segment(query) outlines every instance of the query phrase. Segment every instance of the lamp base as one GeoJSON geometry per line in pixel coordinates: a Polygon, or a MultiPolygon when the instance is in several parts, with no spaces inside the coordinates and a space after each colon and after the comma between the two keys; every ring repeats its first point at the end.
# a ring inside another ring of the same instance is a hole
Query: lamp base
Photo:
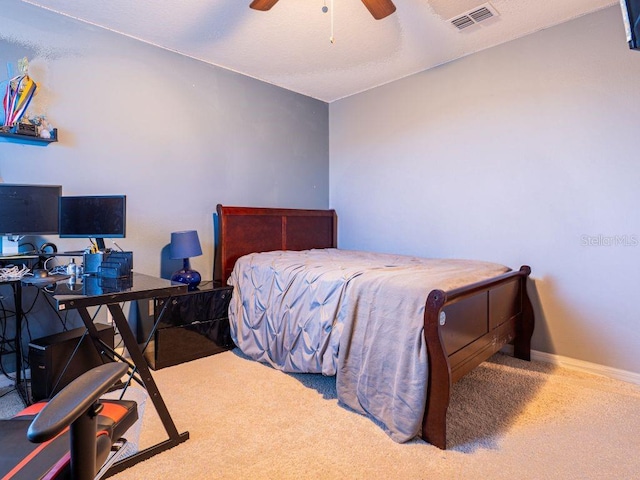
{"type": "Polygon", "coordinates": [[[188,286],[188,290],[191,291],[195,290],[201,282],[201,276],[198,271],[183,268],[172,275],[171,280],[177,282],[189,285],[188,286]]]}

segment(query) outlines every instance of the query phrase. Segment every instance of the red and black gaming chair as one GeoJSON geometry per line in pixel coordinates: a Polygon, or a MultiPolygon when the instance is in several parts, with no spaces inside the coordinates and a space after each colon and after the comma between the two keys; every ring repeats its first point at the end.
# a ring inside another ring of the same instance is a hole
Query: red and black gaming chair
{"type": "Polygon", "coordinates": [[[114,444],[119,443],[125,433],[138,419],[136,402],[123,400],[99,400],[101,396],[113,387],[127,371],[127,364],[112,362],[93,368],[73,381],[49,401],[33,404],[12,419],[0,420],[0,479],[5,480],[65,479],[90,480],[102,475],[101,468],[110,457],[114,444]]]}

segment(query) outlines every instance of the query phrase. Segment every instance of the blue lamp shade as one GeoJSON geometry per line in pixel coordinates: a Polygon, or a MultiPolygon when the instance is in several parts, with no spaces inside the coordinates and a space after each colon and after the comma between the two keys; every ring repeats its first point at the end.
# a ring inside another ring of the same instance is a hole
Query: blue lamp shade
{"type": "Polygon", "coordinates": [[[191,269],[189,258],[192,257],[202,255],[202,251],[197,231],[191,229],[190,231],[171,232],[170,257],[173,259],[183,259],[183,268],[173,274],[171,280],[188,285],[188,290],[195,290],[200,283],[201,279],[201,275],[196,271],[191,269]]]}

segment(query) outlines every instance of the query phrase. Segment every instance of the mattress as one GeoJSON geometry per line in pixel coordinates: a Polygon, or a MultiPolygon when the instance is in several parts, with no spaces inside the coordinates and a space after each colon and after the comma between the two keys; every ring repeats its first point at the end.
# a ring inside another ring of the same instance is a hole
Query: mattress
{"type": "Polygon", "coordinates": [[[232,339],[245,355],[286,372],[335,374],[338,398],[342,404],[373,419],[396,441],[405,442],[420,434],[426,396],[428,368],[423,318],[427,296],[432,289],[449,290],[497,276],[510,270],[505,266],[489,262],[451,259],[430,259],[408,256],[333,249],[278,251],[248,254],[237,261],[228,282],[235,290],[228,310],[232,339]]]}

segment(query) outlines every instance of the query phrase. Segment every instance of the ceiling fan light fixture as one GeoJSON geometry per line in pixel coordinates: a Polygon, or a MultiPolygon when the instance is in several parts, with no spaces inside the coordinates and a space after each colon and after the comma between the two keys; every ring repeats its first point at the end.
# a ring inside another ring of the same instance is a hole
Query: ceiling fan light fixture
{"type": "MultiPolygon", "coordinates": [[[[373,17],[377,20],[383,19],[396,11],[396,7],[391,0],[361,0],[373,17]]],[[[270,10],[279,0],[253,0],[250,4],[250,8],[255,10],[266,11],[270,10]]],[[[326,14],[326,4],[321,10],[326,14]]]]}

